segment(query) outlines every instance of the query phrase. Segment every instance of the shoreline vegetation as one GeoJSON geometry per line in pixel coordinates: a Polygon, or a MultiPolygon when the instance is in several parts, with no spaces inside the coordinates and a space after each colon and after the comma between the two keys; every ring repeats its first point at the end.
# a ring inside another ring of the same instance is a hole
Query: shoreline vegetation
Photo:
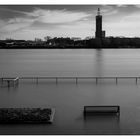
{"type": "Polygon", "coordinates": [[[18,40],[12,39],[0,40],[0,49],[103,49],[112,49],[130,48],[128,49],[135,48],[140,48],[140,38],[138,37],[133,38],[117,37],[96,38],[83,39],[83,40],[78,38],[72,39],[74,38],[68,38],[58,37],[60,38],[55,37],[53,38],[47,37],[47,39],[43,40],[35,38],[35,40],[18,40]]]}

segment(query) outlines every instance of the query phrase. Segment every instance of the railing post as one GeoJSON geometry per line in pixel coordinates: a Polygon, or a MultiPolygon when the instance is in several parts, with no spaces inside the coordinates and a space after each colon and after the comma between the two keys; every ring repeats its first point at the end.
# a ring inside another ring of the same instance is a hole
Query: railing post
{"type": "Polygon", "coordinates": [[[3,85],[3,78],[1,78],[1,81],[3,85]]]}
{"type": "Polygon", "coordinates": [[[118,78],[116,76],[116,85],[118,82],[118,78]]]}
{"type": "Polygon", "coordinates": [[[10,81],[9,80],[7,81],[8,87],[10,87],[10,81]]]}
{"type": "Polygon", "coordinates": [[[96,84],[98,84],[98,78],[96,76],[96,84]]]}
{"type": "Polygon", "coordinates": [[[18,79],[16,79],[15,84],[17,87],[18,83],[18,79]]]}
{"type": "Polygon", "coordinates": [[[137,83],[137,76],[136,78],[136,85],[137,83]]]}
{"type": "Polygon", "coordinates": [[[16,80],[13,81],[13,86],[16,87],[16,80]]]}
{"type": "Polygon", "coordinates": [[[56,76],[56,85],[58,82],[58,78],[56,76]]]}
{"type": "Polygon", "coordinates": [[[19,79],[18,77],[17,84],[18,86],[19,84],[19,79]]]}
{"type": "Polygon", "coordinates": [[[78,82],[78,78],[76,76],[76,85],[78,82]]]}
{"type": "Polygon", "coordinates": [[[38,84],[38,76],[36,79],[36,83],[38,84]]]}

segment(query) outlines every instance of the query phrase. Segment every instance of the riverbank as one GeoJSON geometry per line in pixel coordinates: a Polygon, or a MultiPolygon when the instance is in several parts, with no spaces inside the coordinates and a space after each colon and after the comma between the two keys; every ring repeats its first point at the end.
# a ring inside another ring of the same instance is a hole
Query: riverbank
{"type": "Polygon", "coordinates": [[[15,47],[11,46],[7,46],[9,47],[0,47],[0,49],[140,49],[140,46],[117,46],[113,47],[107,46],[109,47],[104,46],[100,47],[102,46],[97,47],[91,46],[70,46],[64,47],[50,46],[49,47],[43,46],[29,46],[25,47],[21,46],[15,46],[17,47],[13,46],[15,47]]]}

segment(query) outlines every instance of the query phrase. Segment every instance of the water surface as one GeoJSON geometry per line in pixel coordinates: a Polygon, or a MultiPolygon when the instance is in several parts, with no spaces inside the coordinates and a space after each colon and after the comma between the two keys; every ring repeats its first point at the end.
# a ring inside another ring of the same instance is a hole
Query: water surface
{"type": "MultiPolygon", "coordinates": [[[[136,84],[134,79],[126,80],[119,80],[117,85],[114,80],[100,80],[97,86],[94,80],[79,80],[77,86],[74,80],[59,80],[57,85],[54,80],[40,80],[37,85],[35,80],[21,81],[17,88],[7,88],[6,86],[0,87],[0,107],[53,107],[56,111],[54,121],[52,125],[40,124],[42,125],[0,125],[0,134],[140,134],[140,81],[136,84]],[[91,117],[85,120],[83,117],[83,109],[84,105],[120,105],[121,109],[121,113],[120,118],[116,117],[91,117]]],[[[37,49],[29,50],[0,50],[0,75],[3,76],[140,76],[140,49],[107,49],[103,50],[87,49],[67,49],[41,50],[37,49]]]]}

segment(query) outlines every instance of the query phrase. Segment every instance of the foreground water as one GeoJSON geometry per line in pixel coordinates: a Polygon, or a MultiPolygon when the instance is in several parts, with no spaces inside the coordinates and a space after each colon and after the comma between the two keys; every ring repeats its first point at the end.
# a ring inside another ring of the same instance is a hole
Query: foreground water
{"type": "MultiPolygon", "coordinates": [[[[59,80],[58,85],[52,80],[42,80],[37,84],[34,80],[20,81],[18,88],[14,88],[0,87],[0,107],[52,107],[56,109],[55,119],[52,125],[41,124],[39,125],[0,125],[0,134],[140,134],[140,81],[136,84],[134,79],[126,80],[119,80],[117,86],[114,80],[100,80],[97,86],[94,80],[80,80],[77,85],[76,85],[74,80],[59,80]],[[121,113],[120,118],[114,117],[93,117],[85,120],[83,117],[83,105],[120,105],[121,109],[121,113]]],[[[140,50],[136,49],[113,49],[105,50],[81,49],[73,50],[69,49],[63,50],[54,50],[0,50],[0,75],[3,76],[140,76],[140,50]]]]}

